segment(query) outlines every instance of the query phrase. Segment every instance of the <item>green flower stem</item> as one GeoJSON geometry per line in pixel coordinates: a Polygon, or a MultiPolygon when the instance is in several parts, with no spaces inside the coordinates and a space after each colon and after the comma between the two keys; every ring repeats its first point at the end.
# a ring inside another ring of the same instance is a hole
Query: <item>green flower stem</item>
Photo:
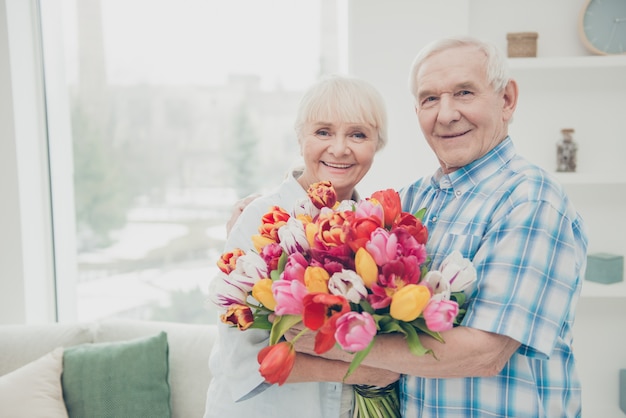
{"type": "Polygon", "coordinates": [[[353,414],[353,418],[401,418],[398,389],[398,381],[384,388],[364,385],[354,385],[355,397],[355,406],[353,414]]]}

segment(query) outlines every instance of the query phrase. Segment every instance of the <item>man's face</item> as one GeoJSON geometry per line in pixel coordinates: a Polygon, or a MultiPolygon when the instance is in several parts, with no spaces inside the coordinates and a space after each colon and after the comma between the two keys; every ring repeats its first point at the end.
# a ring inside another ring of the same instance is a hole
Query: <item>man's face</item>
{"type": "Polygon", "coordinates": [[[506,137],[508,130],[508,122],[514,112],[517,96],[517,86],[511,81],[503,91],[496,93],[488,82],[486,74],[486,56],[474,47],[464,46],[437,53],[426,60],[422,65],[417,75],[418,95],[416,110],[420,125],[428,143],[435,153],[445,173],[449,173],[482,157],[506,137]]]}

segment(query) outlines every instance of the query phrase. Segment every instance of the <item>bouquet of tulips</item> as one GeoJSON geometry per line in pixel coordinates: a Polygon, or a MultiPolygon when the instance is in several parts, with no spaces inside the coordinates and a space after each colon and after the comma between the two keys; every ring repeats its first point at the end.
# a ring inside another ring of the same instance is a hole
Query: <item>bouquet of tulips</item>
{"type": "MultiPolygon", "coordinates": [[[[367,355],[378,334],[403,332],[411,352],[418,356],[430,353],[420,342],[419,334],[424,332],[442,341],[439,332],[447,330],[459,323],[463,315],[464,291],[477,277],[472,263],[456,251],[446,258],[438,270],[428,271],[429,260],[425,248],[428,232],[421,222],[425,209],[413,214],[402,211],[399,194],[391,189],[379,191],[360,201],[338,201],[331,182],[319,182],[308,188],[308,197],[289,211],[275,205],[263,216],[258,234],[252,237],[256,251],[245,252],[239,249],[224,253],[218,262],[219,274],[211,283],[210,299],[223,310],[221,321],[244,330],[252,327],[270,330],[269,345],[258,353],[259,372],[268,382],[282,385],[287,379],[295,361],[294,340],[286,341],[282,338],[287,330],[302,321],[304,332],[315,332],[315,353],[323,354],[337,344],[344,350],[355,354],[347,375],[354,371],[367,355]]],[[[381,388],[356,385],[355,390],[355,417],[400,417],[397,385],[381,388]]]]}

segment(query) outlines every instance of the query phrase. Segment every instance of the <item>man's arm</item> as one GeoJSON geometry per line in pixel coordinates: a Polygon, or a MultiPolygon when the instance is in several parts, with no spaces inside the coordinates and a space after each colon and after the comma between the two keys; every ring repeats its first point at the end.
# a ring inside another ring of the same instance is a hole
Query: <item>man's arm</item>
{"type": "Polygon", "coordinates": [[[316,356],[313,356],[302,353],[297,353],[296,361],[286,383],[296,383],[316,381],[337,382],[343,382],[349,384],[359,384],[379,386],[384,387],[398,380],[400,376],[400,373],[367,366],[361,366],[344,381],[344,378],[349,366],[349,363],[331,360],[316,356]]]}
{"type": "MultiPolygon", "coordinates": [[[[434,355],[416,356],[410,352],[406,340],[402,334],[386,334],[377,336],[373,348],[361,364],[366,366],[393,371],[403,374],[429,378],[449,378],[483,376],[493,376],[498,374],[506,363],[519,347],[520,343],[508,337],[462,326],[440,333],[445,342],[441,343],[428,335],[420,334],[420,341],[427,348],[433,350],[434,355]]],[[[314,333],[305,333],[296,342],[297,351],[314,355],[314,333]]],[[[324,358],[348,362],[352,361],[352,355],[336,347],[323,355],[324,358]]]]}

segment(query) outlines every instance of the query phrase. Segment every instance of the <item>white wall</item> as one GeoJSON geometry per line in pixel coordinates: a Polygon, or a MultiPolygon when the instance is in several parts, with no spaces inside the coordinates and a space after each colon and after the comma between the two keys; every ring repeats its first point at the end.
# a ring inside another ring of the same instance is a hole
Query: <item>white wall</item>
{"type": "MultiPolygon", "coordinates": [[[[512,32],[535,31],[539,33],[537,56],[575,56],[588,54],[578,36],[578,15],[585,0],[435,0],[350,0],[349,5],[349,72],[372,82],[384,94],[388,108],[390,123],[390,138],[388,146],[377,157],[373,167],[358,189],[364,196],[378,189],[390,187],[400,187],[435,169],[437,164],[419,129],[407,85],[409,68],[419,49],[431,41],[444,36],[469,34],[491,41],[506,52],[506,33],[512,32]]],[[[515,127],[510,127],[513,135],[515,127]]]]}

